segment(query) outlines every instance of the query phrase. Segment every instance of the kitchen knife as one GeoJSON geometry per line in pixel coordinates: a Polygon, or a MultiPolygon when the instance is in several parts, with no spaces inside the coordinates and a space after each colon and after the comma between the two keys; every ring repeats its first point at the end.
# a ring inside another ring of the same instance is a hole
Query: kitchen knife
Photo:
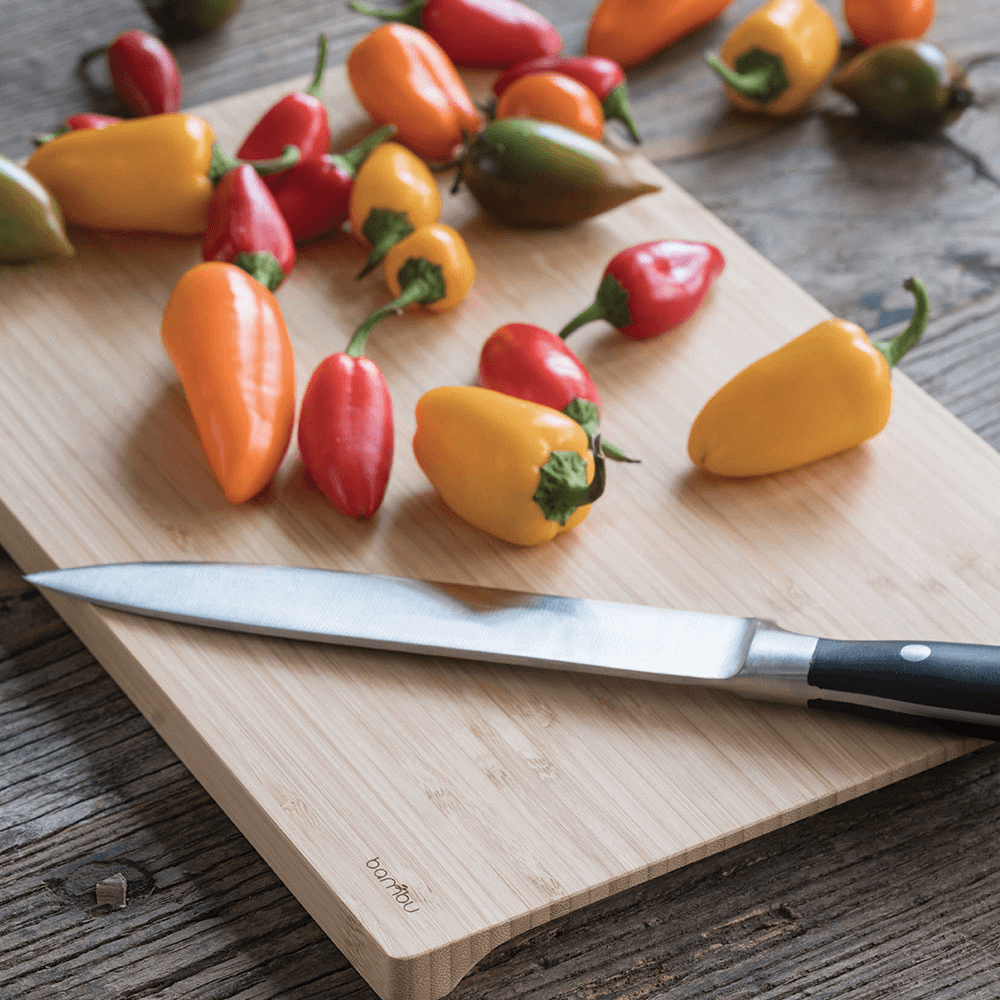
{"type": "Polygon", "coordinates": [[[147,562],[89,566],[31,574],[25,578],[37,586],[117,610],[179,622],[289,638],[722,688],[746,698],[849,711],[899,722],[921,722],[989,739],[1000,738],[1000,646],[928,641],[850,641],[819,638],[787,631],[767,620],[431,582],[316,568],[187,562],[147,562]]]}

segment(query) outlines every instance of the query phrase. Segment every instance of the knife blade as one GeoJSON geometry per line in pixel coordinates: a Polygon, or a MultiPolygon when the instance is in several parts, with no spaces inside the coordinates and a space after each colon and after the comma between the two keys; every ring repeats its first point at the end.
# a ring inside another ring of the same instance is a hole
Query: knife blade
{"type": "Polygon", "coordinates": [[[111,609],[177,622],[286,638],[722,688],[746,698],[846,711],[901,723],[919,722],[988,739],[1000,739],[1000,646],[917,640],[835,640],[791,632],[766,619],[732,616],[306,567],[190,562],[137,562],[87,566],[28,574],[24,579],[39,587],[111,609]]]}

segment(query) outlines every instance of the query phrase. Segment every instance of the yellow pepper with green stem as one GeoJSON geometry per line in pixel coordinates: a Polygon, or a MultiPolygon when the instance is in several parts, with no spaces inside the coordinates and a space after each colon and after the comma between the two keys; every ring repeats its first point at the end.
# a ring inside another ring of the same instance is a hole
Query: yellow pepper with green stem
{"type": "Polygon", "coordinates": [[[557,410],[491,390],[472,386],[445,386],[425,392],[416,405],[417,429],[412,443],[416,459],[441,498],[455,513],[480,530],[517,545],[535,547],[581,524],[604,488],[604,461],[597,443],[595,454],[591,456],[587,434],[577,422],[557,410]]]}

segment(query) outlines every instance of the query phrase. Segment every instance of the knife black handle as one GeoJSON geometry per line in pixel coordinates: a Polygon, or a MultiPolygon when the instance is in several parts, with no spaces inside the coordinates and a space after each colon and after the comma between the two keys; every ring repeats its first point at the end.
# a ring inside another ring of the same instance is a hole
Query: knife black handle
{"type": "Polygon", "coordinates": [[[841,641],[821,638],[817,642],[808,671],[808,685],[826,692],[838,692],[875,700],[846,703],[842,700],[820,697],[809,700],[810,707],[833,708],[843,711],[859,711],[869,716],[881,713],[895,722],[900,714],[931,718],[942,728],[991,739],[1000,738],[1000,646],[940,642],[864,641],[841,641]]]}

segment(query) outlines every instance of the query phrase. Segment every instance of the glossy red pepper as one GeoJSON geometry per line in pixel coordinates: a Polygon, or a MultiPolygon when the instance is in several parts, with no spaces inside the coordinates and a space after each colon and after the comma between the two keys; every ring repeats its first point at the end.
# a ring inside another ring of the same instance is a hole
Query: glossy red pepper
{"type": "Polygon", "coordinates": [[[138,116],[178,112],[180,108],[182,87],[180,71],[170,50],[157,38],[142,30],[131,30],[119,35],[107,50],[108,67],[114,88],[121,100],[138,116]]]}
{"type": "Polygon", "coordinates": [[[94,128],[100,129],[122,121],[119,117],[94,113],[79,113],[66,118],[64,125],[52,132],[34,136],[35,145],[41,145],[59,136],[71,131],[94,128]]]}
{"type": "Polygon", "coordinates": [[[677,327],[690,318],[700,305],[726,264],[721,251],[713,245],[697,242],[674,240],[663,240],[644,243],[623,250],[609,262],[598,290],[595,302],[562,329],[558,335],[563,339],[584,324],[595,320],[604,319],[627,336],[636,339],[649,339],[677,327]]]}
{"type": "Polygon", "coordinates": [[[236,264],[274,292],[295,266],[296,254],[292,234],[273,196],[256,170],[250,164],[243,164],[225,174],[214,188],[201,250],[205,261],[223,261],[236,264]]]}
{"type": "Polygon", "coordinates": [[[592,91],[601,101],[605,119],[618,119],[625,124],[632,139],[637,143],[641,141],[637,126],[631,114],[625,73],[619,64],[610,59],[596,56],[561,57],[556,55],[540,57],[515,64],[497,78],[493,85],[493,93],[498,99],[513,81],[527,75],[548,72],[558,72],[577,80],[592,91]]]}
{"type": "Polygon", "coordinates": [[[414,0],[406,6],[394,11],[384,10],[351,0],[350,7],[357,12],[408,24],[426,31],[441,47],[456,66],[491,69],[503,69],[522,61],[542,56],[556,56],[561,52],[564,42],[555,27],[538,12],[515,0],[414,0]]]}
{"type": "Polygon", "coordinates": [[[347,221],[351,189],[358,169],[372,150],[396,132],[396,126],[388,124],[345,153],[337,154],[328,153],[302,161],[290,169],[270,177],[268,185],[295,241],[300,242],[340,228],[347,221]]]}
{"type": "MultiPolygon", "coordinates": [[[[322,34],[319,38],[319,51],[313,79],[305,91],[295,91],[282,98],[265,113],[249,133],[237,153],[238,158],[246,160],[261,160],[279,156],[287,145],[294,145],[299,149],[302,162],[329,152],[331,140],[328,112],[320,97],[327,54],[327,39],[322,34]]],[[[266,182],[269,186],[276,182],[270,177],[266,182]]]]}
{"type": "Polygon", "coordinates": [[[345,351],[328,356],[315,368],[304,394],[299,417],[298,444],[305,468],[319,489],[341,513],[354,518],[371,517],[380,506],[386,491],[394,452],[394,431],[392,401],[384,375],[376,364],[363,354],[368,334],[374,324],[366,322],[353,336],[345,351]]]}

